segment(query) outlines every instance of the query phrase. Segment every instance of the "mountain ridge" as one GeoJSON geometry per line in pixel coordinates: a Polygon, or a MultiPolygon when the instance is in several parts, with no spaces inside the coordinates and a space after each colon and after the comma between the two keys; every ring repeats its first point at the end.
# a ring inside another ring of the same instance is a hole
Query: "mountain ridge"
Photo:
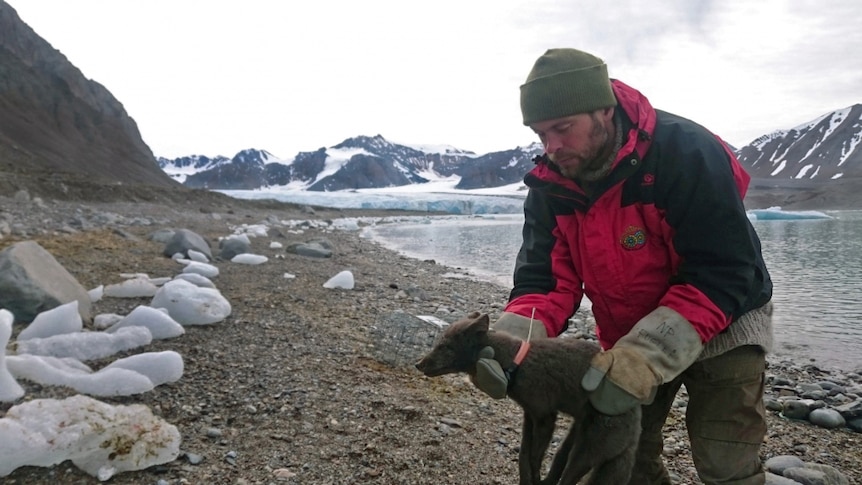
{"type": "MultiPolygon", "coordinates": [[[[159,166],[170,175],[187,186],[212,190],[251,190],[267,188],[319,191],[330,191],[409,186],[449,178],[457,178],[454,188],[463,190],[486,189],[520,183],[533,164],[533,158],[543,152],[540,144],[481,154],[453,149],[444,154],[390,142],[379,134],[375,136],[356,136],[329,147],[320,148],[314,152],[302,152],[289,159],[280,159],[265,151],[244,150],[242,163],[232,160],[211,168],[202,167],[190,176],[184,169],[186,157],[175,160],[158,157],[159,166]],[[224,167],[232,164],[237,165],[232,170],[224,167]]],[[[760,208],[778,205],[799,208],[862,208],[862,150],[862,103],[830,112],[788,130],[777,130],[759,137],[748,145],[736,150],[737,157],[753,178],[746,201],[748,205],[760,208]]]]}

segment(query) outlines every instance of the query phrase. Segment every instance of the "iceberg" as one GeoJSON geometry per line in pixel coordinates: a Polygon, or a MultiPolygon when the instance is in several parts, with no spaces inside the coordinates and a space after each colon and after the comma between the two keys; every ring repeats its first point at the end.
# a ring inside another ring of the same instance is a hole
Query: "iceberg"
{"type": "Polygon", "coordinates": [[[773,207],[766,209],[755,209],[747,211],[749,219],[753,221],[774,220],[789,220],[812,219],[834,219],[830,216],[822,212],[813,210],[801,211],[787,211],[783,210],[779,207],[773,207]]]}

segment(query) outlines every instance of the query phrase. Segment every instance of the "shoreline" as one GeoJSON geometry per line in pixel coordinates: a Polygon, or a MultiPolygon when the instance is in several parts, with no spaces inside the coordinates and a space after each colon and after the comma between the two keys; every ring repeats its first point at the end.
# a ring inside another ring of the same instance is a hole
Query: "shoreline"
{"type": "MultiPolygon", "coordinates": [[[[267,224],[271,230],[266,238],[252,238],[253,253],[268,255],[270,261],[257,267],[217,261],[221,274],[213,281],[234,307],[226,321],[192,328],[176,339],[155,341],[142,351],[177,350],[185,360],[183,378],[140,395],[101,400],[114,404],[144,404],[182,432],[182,455],[168,464],[115,476],[110,483],[150,485],[161,479],[169,483],[378,483],[382,484],[515,483],[521,414],[514,402],[490,400],[460,376],[427,379],[409,366],[390,366],[374,357],[380,342],[374,331],[391,315],[434,315],[449,321],[479,308],[493,315],[502,310],[509,291],[493,283],[445,276],[458,269],[403,256],[355,232],[306,225],[301,232],[277,222],[290,219],[328,220],[337,217],[394,215],[390,213],[264,209],[147,206],[140,204],[111,204],[85,208],[48,203],[42,213],[25,206],[16,220],[31,227],[34,238],[88,289],[117,282],[119,273],[144,272],[155,278],[178,273],[178,264],[160,254],[161,246],[146,238],[149,233],[167,227],[192,229],[213,243],[243,224],[267,224]],[[313,259],[269,248],[270,240],[287,245],[320,237],[333,244],[332,258],[313,259]],[[354,290],[328,290],[321,284],[345,268],[355,275],[354,290]],[[45,221],[55,215],[59,229],[77,216],[87,229],[55,232],[45,221]],[[193,464],[190,456],[203,457],[193,464]]],[[[862,435],[850,431],[824,429],[803,421],[784,419],[770,412],[768,437],[762,457],[790,454],[832,465],[859,484],[858,456],[862,435]]],[[[674,408],[668,422],[665,461],[683,483],[695,483],[681,409],[674,408]]],[[[3,479],[12,484],[99,483],[67,462],[52,468],[25,467],[3,479]]],[[[123,314],[150,300],[106,298],[94,305],[93,314],[111,312],[123,314]]],[[[46,397],[61,398],[74,394],[71,390],[22,382],[27,392],[23,400],[46,397]]],[[[799,379],[821,377],[803,363],[779,377],[799,379]]],[[[111,357],[91,364],[95,369],[113,361],[111,357]]],[[[0,238],[3,247],[19,236],[0,238]]],[[[11,405],[0,405],[0,419],[11,405]]],[[[13,336],[25,327],[16,323],[13,336]]]]}
{"type": "MultiPolygon", "coordinates": [[[[795,337],[794,328],[798,327],[798,322],[791,322],[791,328],[783,327],[780,321],[775,320],[775,344],[773,350],[769,355],[774,362],[791,361],[814,365],[833,372],[847,372],[862,373],[862,357],[852,351],[853,347],[862,343],[858,335],[847,333],[844,336],[845,341],[840,343],[847,352],[835,352],[833,348],[823,348],[827,344],[822,341],[815,342],[820,346],[811,347],[810,343],[795,337]]],[[[405,256],[420,260],[434,260],[442,264],[465,269],[478,280],[498,284],[507,292],[511,290],[511,276],[482,269],[482,263],[461,265],[454,261],[458,259],[470,259],[464,255],[473,253],[460,254],[457,258],[451,258],[429,249],[404,250],[398,249],[398,241],[404,242],[400,236],[388,241],[384,231],[377,231],[374,226],[389,226],[389,222],[384,224],[372,224],[361,229],[362,235],[374,240],[383,247],[405,256]],[[510,280],[504,284],[505,279],[510,280]]],[[[456,225],[470,225],[472,220],[471,216],[439,216],[444,223],[451,218],[456,221],[456,225]]],[[[393,223],[415,224],[413,220],[397,220],[393,223]]],[[[590,309],[591,303],[584,297],[586,303],[581,307],[590,309]]],[[[513,263],[518,248],[514,248],[511,258],[513,263]]],[[[835,335],[835,341],[842,341],[842,335],[835,335]]],[[[471,240],[465,236],[458,236],[459,240],[471,240]]],[[[427,225],[420,223],[420,229],[427,225]]],[[[478,224],[485,221],[481,218],[478,224]]],[[[458,231],[456,226],[452,231],[458,231]]],[[[818,335],[812,337],[817,340],[818,335]]]]}

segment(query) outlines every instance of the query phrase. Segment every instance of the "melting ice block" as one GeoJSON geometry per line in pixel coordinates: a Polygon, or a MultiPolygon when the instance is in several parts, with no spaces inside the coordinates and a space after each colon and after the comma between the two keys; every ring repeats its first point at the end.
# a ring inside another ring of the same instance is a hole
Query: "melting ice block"
{"type": "Polygon", "coordinates": [[[136,326],[120,328],[115,333],[97,332],[81,332],[59,335],[43,338],[37,338],[16,342],[18,354],[29,354],[59,357],[72,357],[83,361],[97,359],[110,356],[119,352],[150,344],[152,340],[152,335],[147,327],[136,326]]]}
{"type": "Polygon", "coordinates": [[[147,278],[139,277],[124,280],[120,283],[107,285],[104,289],[104,296],[119,298],[127,298],[152,297],[157,290],[157,286],[147,278]]]}
{"type": "Polygon", "coordinates": [[[354,278],[352,272],[346,270],[340,272],[331,278],[326,282],[323,285],[324,288],[333,289],[335,288],[352,289],[354,288],[354,278]]]}
{"type": "Polygon", "coordinates": [[[182,325],[192,325],[211,324],[224,320],[231,312],[231,305],[221,294],[218,290],[210,288],[202,288],[182,279],[175,279],[162,286],[156,294],[151,303],[153,308],[165,308],[171,317],[182,325]]]}
{"type": "Polygon", "coordinates": [[[177,337],[185,333],[185,329],[169,315],[167,311],[163,309],[158,309],[142,305],[133,309],[126,317],[107,328],[106,332],[111,333],[123,328],[135,326],[141,326],[149,329],[153,339],[167,339],[177,337]]]}
{"type": "Polygon", "coordinates": [[[10,373],[20,379],[25,379],[46,386],[57,386],[68,387],[80,393],[96,396],[127,396],[150,391],[156,386],[147,376],[136,371],[122,368],[102,369],[94,373],[90,368],[73,358],[61,358],[24,354],[6,357],[10,373]]]}
{"type": "Polygon", "coordinates": [[[261,264],[267,262],[268,258],[266,256],[249,253],[242,253],[235,256],[231,259],[231,262],[240,264],[255,265],[261,264]]]}
{"type": "Polygon", "coordinates": [[[156,386],[166,383],[178,381],[182,376],[184,369],[184,363],[180,354],[174,351],[163,351],[161,352],[149,352],[135,355],[121,359],[115,361],[101,370],[100,372],[110,369],[123,369],[136,372],[145,376],[156,386]]]}
{"type": "Polygon", "coordinates": [[[29,325],[18,334],[17,339],[19,341],[35,338],[43,338],[70,333],[80,332],[83,327],[83,322],[78,310],[78,301],[74,300],[49,310],[39,313],[29,325]]]}
{"type": "Polygon", "coordinates": [[[52,466],[68,460],[87,473],[103,481],[121,472],[143,469],[172,461],[179,455],[181,436],[176,427],[153,415],[150,409],[143,405],[113,406],[82,395],[77,395],[63,400],[49,399],[37,399],[10,408],[0,423],[0,477],[6,476],[21,466],[52,466]]]}
{"type": "Polygon", "coordinates": [[[24,390],[16,381],[7,368],[5,352],[6,345],[10,339],[14,317],[8,310],[0,309],[0,402],[11,402],[16,400],[24,395],[24,390]]]}

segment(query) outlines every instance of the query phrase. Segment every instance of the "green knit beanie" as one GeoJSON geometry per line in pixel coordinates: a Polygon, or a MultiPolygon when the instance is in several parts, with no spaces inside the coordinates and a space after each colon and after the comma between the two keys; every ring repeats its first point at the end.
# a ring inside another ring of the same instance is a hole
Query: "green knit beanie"
{"type": "Polygon", "coordinates": [[[599,109],[618,105],[612,90],[606,64],[599,58],[585,52],[570,48],[548,49],[535,63],[524,84],[520,87],[521,95],[520,99],[524,125],[529,125],[536,122],[559,118],[581,113],[587,113],[599,109]]]}

